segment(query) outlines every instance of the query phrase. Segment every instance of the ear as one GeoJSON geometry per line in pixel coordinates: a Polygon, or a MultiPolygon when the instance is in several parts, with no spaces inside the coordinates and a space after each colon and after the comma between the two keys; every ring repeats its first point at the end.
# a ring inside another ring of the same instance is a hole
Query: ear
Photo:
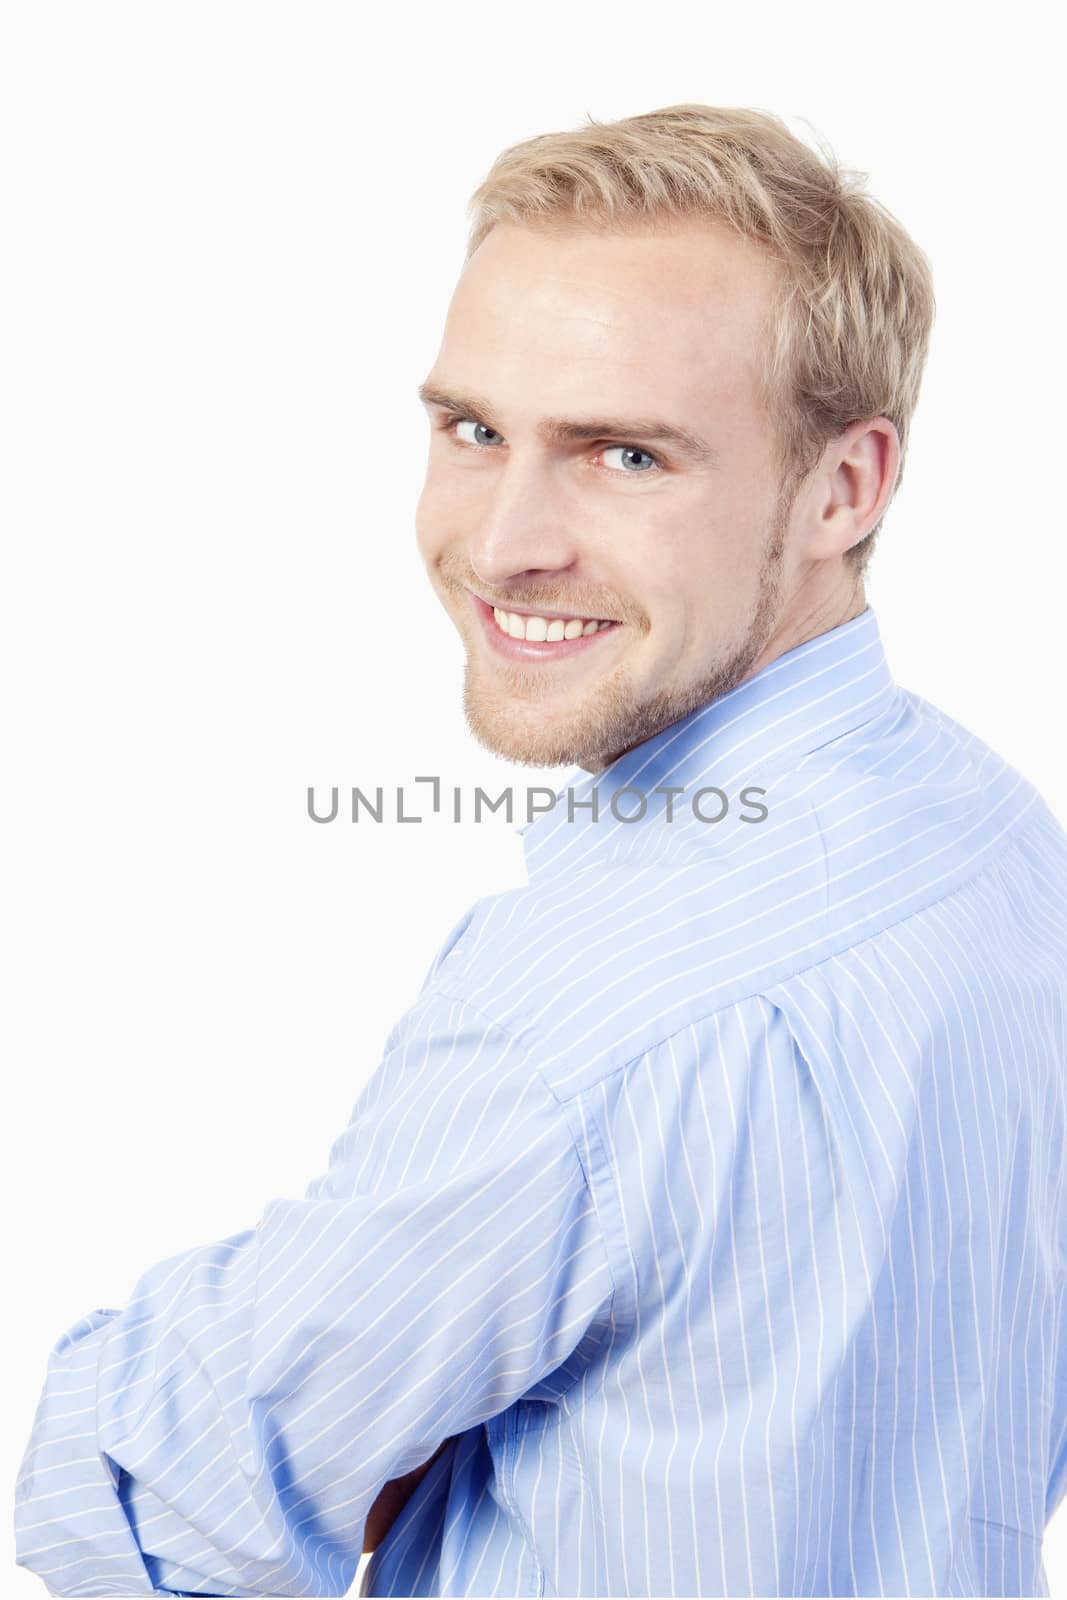
{"type": "Polygon", "coordinates": [[[886,417],[881,416],[852,423],[837,439],[831,441],[815,474],[815,486],[807,554],[810,559],[817,560],[840,556],[863,538],[880,519],[892,495],[900,467],[900,441],[894,424],[886,417]]]}

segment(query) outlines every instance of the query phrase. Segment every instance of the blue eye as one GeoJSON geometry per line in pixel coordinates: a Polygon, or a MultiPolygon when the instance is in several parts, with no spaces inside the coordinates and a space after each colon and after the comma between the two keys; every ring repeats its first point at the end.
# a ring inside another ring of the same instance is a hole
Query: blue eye
{"type": "MultiPolygon", "coordinates": [[[[506,442],[498,432],[470,417],[453,415],[445,415],[437,425],[463,445],[481,447],[502,444],[506,442]],[[470,430],[465,435],[460,431],[464,429],[470,430]]],[[[598,453],[606,457],[616,452],[622,459],[621,467],[610,469],[633,475],[646,474],[650,471],[663,471],[662,464],[650,453],[637,446],[616,445],[603,447],[598,453]]]]}
{"type": "Polygon", "coordinates": [[[464,442],[479,444],[483,444],[502,440],[502,436],[486,426],[471,419],[461,418],[455,420],[452,426],[458,438],[460,427],[471,427],[476,435],[473,439],[465,439],[464,442]],[[485,435],[491,436],[488,440],[485,435]]]}
{"type": "MultiPolygon", "coordinates": [[[[655,458],[649,453],[637,447],[625,446],[610,446],[603,452],[605,457],[617,451],[624,457],[644,457],[646,463],[650,463],[654,467],[658,465],[655,458]]],[[[631,460],[621,469],[627,471],[643,472],[648,470],[647,466],[635,466],[631,460]]]]}

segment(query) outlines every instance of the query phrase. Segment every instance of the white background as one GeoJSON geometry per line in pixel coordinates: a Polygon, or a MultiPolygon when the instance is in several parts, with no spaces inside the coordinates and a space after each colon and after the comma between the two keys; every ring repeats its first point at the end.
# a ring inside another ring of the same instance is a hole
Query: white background
{"type": "MultiPolygon", "coordinates": [[[[35,3],[7,5],[0,42],[2,513],[3,823],[7,1468],[12,1487],[52,1342],[89,1308],[124,1305],[139,1274],[157,1259],[251,1226],[274,1195],[298,1196],[321,1169],[392,1024],[411,1001],[438,944],[472,899],[522,880],[520,841],[505,823],[311,824],[305,788],[406,783],[421,772],[464,787],[563,780],[503,763],[474,745],[461,716],[461,645],[426,584],[412,538],[428,428],[413,392],[430,367],[465,243],[465,202],[501,147],[532,134],[685,101],[758,106],[815,129],[901,219],[933,260],[940,309],[903,487],[887,519],[868,585],[896,677],[972,728],[1023,770],[1067,819],[1067,766],[1063,736],[1062,410],[1060,57],[1041,7],[1016,4],[989,23],[971,6],[452,5],[358,10],[355,4],[35,3]]],[[[1051,1593],[1067,1600],[1067,1510],[1061,1507],[1044,1542],[1051,1593]]],[[[7,1566],[11,1594],[43,1594],[39,1579],[7,1566]]]]}

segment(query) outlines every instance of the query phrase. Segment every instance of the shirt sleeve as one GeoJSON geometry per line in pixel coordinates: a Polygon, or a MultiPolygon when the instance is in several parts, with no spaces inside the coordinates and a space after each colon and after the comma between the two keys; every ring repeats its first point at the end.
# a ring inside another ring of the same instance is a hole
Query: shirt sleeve
{"type": "Polygon", "coordinates": [[[499,1413],[566,1361],[577,1378],[607,1325],[614,1283],[592,1195],[561,1109],[537,1068],[511,1038],[470,1004],[429,988],[395,1029],[322,1173],[299,1199],[272,1199],[256,1227],[163,1260],[142,1275],[125,1310],[92,1310],[54,1344],[16,1490],[16,1560],[39,1575],[54,1595],[344,1595],[357,1572],[367,1514],[383,1484],[428,1460],[443,1440],[499,1413]]]}

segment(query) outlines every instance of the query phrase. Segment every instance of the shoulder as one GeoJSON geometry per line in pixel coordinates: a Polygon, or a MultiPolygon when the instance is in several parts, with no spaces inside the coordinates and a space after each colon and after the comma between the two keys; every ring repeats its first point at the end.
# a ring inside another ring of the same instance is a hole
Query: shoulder
{"type": "MultiPolygon", "coordinates": [[[[574,1083],[577,1066],[585,1083],[646,1052],[699,1015],[723,1008],[758,986],[752,979],[779,949],[773,869],[755,870],[743,852],[713,851],[679,840],[676,848],[647,860],[607,859],[573,873],[541,880],[480,901],[428,983],[438,995],[474,1008],[518,1045],[556,1093],[574,1083]]],[[[817,841],[800,866],[813,907],[822,906],[823,867],[817,841]]]]}
{"type": "Polygon", "coordinates": [[[902,691],[881,723],[825,745],[789,771],[765,776],[765,820],[728,830],[689,820],[656,836],[621,830],[618,843],[575,871],[548,876],[481,900],[463,917],[427,982],[431,989],[476,1013],[517,1044],[553,1089],[589,1082],[648,1051],[695,1020],[724,1010],[870,940],[880,932],[961,890],[1019,842],[1044,827],[1054,851],[1062,835],[1035,788],[979,739],[920,698],[902,691]]]}

